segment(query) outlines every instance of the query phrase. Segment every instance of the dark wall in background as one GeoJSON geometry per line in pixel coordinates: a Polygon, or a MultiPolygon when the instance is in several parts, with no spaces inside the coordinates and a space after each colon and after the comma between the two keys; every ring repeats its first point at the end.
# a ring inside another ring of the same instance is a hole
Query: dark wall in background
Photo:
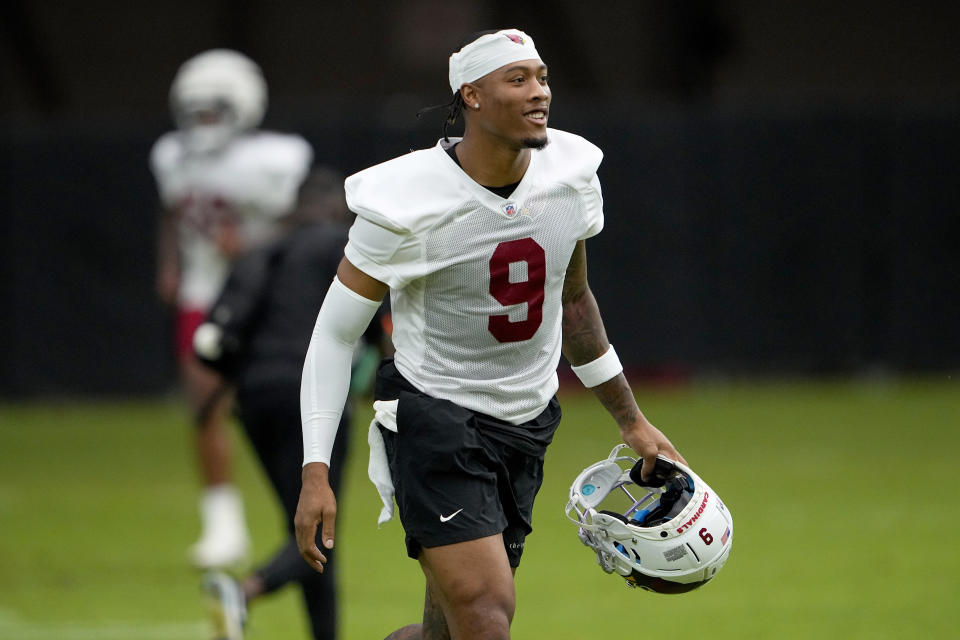
{"type": "Polygon", "coordinates": [[[960,138],[960,121],[950,116],[824,112],[803,114],[701,114],[636,122],[623,133],[597,131],[594,139],[606,141],[610,166],[603,172],[609,227],[592,250],[591,277],[606,308],[622,300],[624,313],[607,318],[617,341],[630,340],[635,364],[679,364],[691,369],[816,372],[846,372],[878,366],[906,369],[950,368],[960,363],[960,342],[953,333],[960,320],[960,181],[953,161],[960,138]]]}
{"type": "MultiPolygon", "coordinates": [[[[949,114],[816,108],[802,113],[750,113],[697,109],[657,113],[570,105],[556,108],[555,125],[588,136],[606,151],[601,171],[607,216],[607,229],[588,244],[591,284],[605,314],[609,334],[625,363],[647,371],[848,372],[875,365],[904,370],[950,369],[960,364],[960,264],[958,211],[960,188],[954,157],[960,145],[960,122],[949,114]]],[[[168,388],[173,378],[167,321],[153,294],[155,196],[145,157],[162,124],[153,129],[87,129],[78,125],[5,133],[0,141],[5,213],[0,220],[0,307],[4,352],[0,364],[0,392],[4,394],[153,392],[168,388]]],[[[333,161],[347,173],[435,140],[436,121],[397,128],[362,110],[303,120],[298,127],[317,148],[319,162],[333,161]]]]}
{"type": "Polygon", "coordinates": [[[535,5],[494,0],[433,0],[326,2],[311,0],[176,0],[148,3],[7,0],[0,10],[0,395],[151,392],[167,389],[174,378],[167,317],[153,297],[156,192],[146,165],[149,147],[169,125],[166,92],[180,62],[215,45],[239,48],[262,64],[271,91],[266,127],[300,131],[315,145],[318,160],[348,173],[436,140],[440,122],[413,118],[417,109],[446,99],[446,58],[465,34],[490,27],[517,26],[532,34],[550,69],[555,98],[550,124],[588,136],[607,152],[600,174],[606,198],[607,230],[589,244],[591,281],[622,359],[651,371],[846,372],[878,367],[917,371],[956,369],[960,361],[960,262],[958,218],[960,211],[960,3],[935,0],[807,0],[613,0],[589,3],[567,0],[535,5]]]}
{"type": "Polygon", "coordinates": [[[0,114],[83,115],[163,112],[168,86],[180,62],[213,45],[239,48],[259,62],[266,73],[274,106],[346,95],[388,107],[392,96],[411,93],[437,102],[447,92],[447,57],[465,35],[481,29],[514,26],[530,32],[551,68],[552,83],[564,95],[588,93],[594,99],[745,101],[815,95],[939,101],[960,98],[960,3],[944,0],[693,0],[604,0],[597,2],[562,0],[536,4],[491,0],[354,0],[347,2],[308,0],[168,0],[157,2],[7,0],[0,5],[0,114]]]}

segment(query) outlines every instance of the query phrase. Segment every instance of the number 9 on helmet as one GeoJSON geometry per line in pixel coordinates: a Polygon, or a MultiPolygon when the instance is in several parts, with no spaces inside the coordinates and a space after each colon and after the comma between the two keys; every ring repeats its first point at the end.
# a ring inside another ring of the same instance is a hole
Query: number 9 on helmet
{"type": "Polygon", "coordinates": [[[732,516],[717,494],[686,465],[659,457],[651,480],[644,482],[640,476],[641,460],[619,453],[626,445],[615,446],[607,458],[589,466],[578,475],[572,485],[565,511],[568,518],[578,525],[579,539],[596,553],[598,562],[604,572],[621,574],[629,586],[666,594],[684,593],[700,587],[714,578],[729,557],[733,539],[732,516]]]}

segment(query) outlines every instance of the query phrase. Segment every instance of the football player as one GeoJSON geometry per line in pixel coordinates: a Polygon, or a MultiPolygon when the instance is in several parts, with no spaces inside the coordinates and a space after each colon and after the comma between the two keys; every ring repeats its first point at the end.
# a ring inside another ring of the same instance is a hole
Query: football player
{"type": "Polygon", "coordinates": [[[150,161],[164,209],[159,237],[157,288],[162,301],[176,308],[176,345],[180,373],[197,427],[196,438],[203,488],[201,499],[202,533],[190,552],[194,565],[205,568],[227,567],[245,559],[249,545],[241,498],[232,484],[230,473],[230,444],[225,425],[229,396],[221,378],[199,364],[193,355],[192,337],[222,286],[232,260],[243,251],[274,238],[277,220],[294,207],[298,188],[311,166],[312,148],[299,136],[257,130],[266,110],[267,92],[262,72],[254,62],[237,51],[218,49],[201,53],[182,64],[170,89],[170,107],[178,129],[162,136],[151,149],[150,161]]]}
{"type": "Polygon", "coordinates": [[[333,549],[337,502],[328,482],[330,453],[349,379],[351,347],[389,290],[396,356],[380,365],[376,387],[376,417],[369,434],[371,449],[370,474],[384,501],[381,521],[392,516],[394,496],[406,536],[407,553],[419,561],[427,582],[423,621],[391,633],[390,638],[508,639],[515,606],[514,575],[530,532],[533,501],[542,481],[544,453],[559,422],[557,365],[562,352],[584,384],[592,389],[619,426],[620,437],[643,458],[643,473],[648,476],[659,454],[683,461],[671,442],[640,412],[605,330],[587,279],[585,241],[603,227],[602,196],[596,172],[603,152],[580,136],[547,127],[552,98],[545,64],[527,33],[511,28],[478,36],[449,57],[449,81],[453,95],[448,120],[464,117],[465,134],[367,169],[346,179],[347,204],[357,215],[337,275],[321,306],[304,367],[301,396],[305,456],[296,530],[300,552],[319,571],[326,557],[314,541],[319,526],[321,547],[333,549]]]}
{"type": "MultiPolygon", "coordinates": [[[[336,636],[338,615],[334,557],[329,555],[325,573],[316,573],[301,560],[293,533],[293,522],[300,489],[300,469],[303,457],[298,393],[304,356],[327,284],[334,276],[346,242],[350,216],[343,198],[343,176],[330,168],[312,171],[301,189],[296,212],[287,218],[289,229],[280,240],[247,252],[234,262],[227,280],[208,317],[195,334],[194,348],[201,361],[223,375],[236,390],[237,416],[283,510],[290,538],[265,562],[238,581],[224,572],[208,572],[205,585],[214,626],[229,640],[241,639],[247,606],[293,582],[300,587],[315,640],[333,640],[336,636]]],[[[380,319],[374,319],[357,348],[352,381],[370,383],[384,336],[380,319]]],[[[351,400],[347,401],[332,454],[331,488],[339,493],[348,448],[351,400]]]]}

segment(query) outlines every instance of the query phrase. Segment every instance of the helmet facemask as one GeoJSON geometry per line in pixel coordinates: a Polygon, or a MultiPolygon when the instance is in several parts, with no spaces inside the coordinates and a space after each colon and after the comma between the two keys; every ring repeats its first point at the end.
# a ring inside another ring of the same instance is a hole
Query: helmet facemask
{"type": "Polygon", "coordinates": [[[588,467],[574,480],[566,508],[567,517],[578,525],[579,539],[596,553],[599,565],[607,573],[617,573],[625,578],[629,586],[662,593],[682,593],[697,588],[713,578],[726,561],[732,544],[732,517],[715,493],[691,470],[682,464],[659,457],[651,480],[644,482],[640,476],[641,460],[618,454],[627,445],[617,445],[607,458],[588,467]]]}
{"type": "Polygon", "coordinates": [[[173,111],[174,119],[178,127],[184,134],[184,142],[190,151],[196,153],[210,153],[225,146],[240,130],[236,111],[228,100],[221,98],[200,100],[183,100],[174,105],[173,111]]]}

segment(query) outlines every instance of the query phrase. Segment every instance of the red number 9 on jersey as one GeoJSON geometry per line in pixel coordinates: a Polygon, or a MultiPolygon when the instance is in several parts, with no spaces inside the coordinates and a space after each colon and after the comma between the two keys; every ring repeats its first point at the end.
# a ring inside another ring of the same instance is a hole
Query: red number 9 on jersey
{"type": "Polygon", "coordinates": [[[511,322],[507,314],[490,315],[488,319],[488,330],[500,342],[516,342],[530,339],[536,332],[542,322],[542,311],[546,273],[545,253],[542,247],[530,237],[499,243],[489,262],[490,274],[490,294],[504,306],[527,303],[527,317],[523,321],[511,322]],[[510,264],[519,262],[527,263],[527,279],[523,281],[510,282],[510,264]]]}

